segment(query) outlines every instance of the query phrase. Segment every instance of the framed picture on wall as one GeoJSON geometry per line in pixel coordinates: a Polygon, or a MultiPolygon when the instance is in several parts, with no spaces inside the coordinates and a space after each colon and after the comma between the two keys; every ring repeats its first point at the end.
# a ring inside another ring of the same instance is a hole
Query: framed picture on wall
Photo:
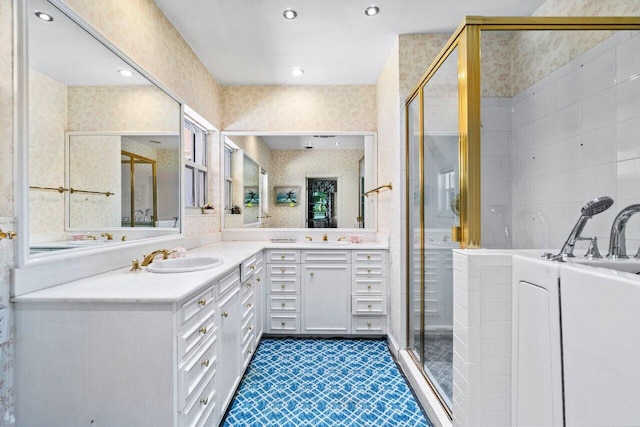
{"type": "Polygon", "coordinates": [[[259,188],[257,187],[246,186],[245,188],[244,186],[244,202],[245,206],[250,207],[251,207],[255,204],[259,204],[259,188]]]}
{"type": "Polygon", "coordinates": [[[298,186],[286,186],[281,187],[275,187],[276,201],[277,204],[289,204],[289,206],[296,206],[298,202],[300,187],[298,186]]]}

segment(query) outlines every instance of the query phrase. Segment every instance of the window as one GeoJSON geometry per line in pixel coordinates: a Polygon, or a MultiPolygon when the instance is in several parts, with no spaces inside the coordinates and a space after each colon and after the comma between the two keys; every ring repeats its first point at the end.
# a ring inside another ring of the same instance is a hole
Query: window
{"type": "Polygon", "coordinates": [[[229,146],[225,144],[224,149],[224,162],[225,184],[225,188],[224,195],[225,199],[224,204],[224,208],[226,213],[230,213],[233,206],[233,200],[232,196],[233,192],[232,165],[232,154],[234,150],[229,146]]]}
{"type": "Polygon", "coordinates": [[[184,124],[184,128],[185,142],[184,146],[185,166],[185,206],[190,207],[197,207],[204,206],[207,202],[207,147],[208,135],[207,131],[190,121],[185,119],[184,124]]]}

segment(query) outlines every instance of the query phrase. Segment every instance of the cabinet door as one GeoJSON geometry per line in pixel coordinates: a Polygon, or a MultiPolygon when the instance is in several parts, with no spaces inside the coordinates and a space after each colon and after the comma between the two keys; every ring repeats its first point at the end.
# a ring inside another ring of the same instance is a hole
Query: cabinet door
{"type": "Polygon", "coordinates": [[[335,264],[333,265],[304,265],[302,297],[303,301],[303,333],[350,333],[351,325],[351,264],[335,264]]]}
{"type": "Polygon", "coordinates": [[[233,395],[236,385],[240,381],[242,357],[241,339],[242,339],[241,323],[243,312],[240,297],[240,292],[239,285],[228,293],[224,295],[218,303],[219,341],[220,339],[219,352],[219,364],[220,368],[218,374],[216,375],[218,395],[220,399],[220,406],[223,412],[233,395]]]}

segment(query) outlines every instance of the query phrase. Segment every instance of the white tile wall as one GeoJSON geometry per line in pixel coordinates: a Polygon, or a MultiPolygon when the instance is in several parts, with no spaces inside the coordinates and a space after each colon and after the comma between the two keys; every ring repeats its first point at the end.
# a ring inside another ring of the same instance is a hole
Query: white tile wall
{"type": "MultiPolygon", "coordinates": [[[[616,214],[627,205],[640,202],[640,37],[637,32],[619,32],[512,98],[510,162],[510,193],[512,237],[512,248],[542,248],[559,249],[580,215],[580,208],[590,199],[604,195],[612,196],[616,202],[612,208],[589,221],[582,235],[598,235],[601,251],[606,253],[611,223],[616,214]]],[[[628,252],[635,252],[640,244],[640,219],[631,218],[627,232],[628,252]]],[[[580,254],[587,246],[581,242],[575,252],[580,254]]],[[[489,200],[495,200],[496,195],[490,194],[489,200]]],[[[483,167],[483,174],[490,172],[483,167]]]]}
{"type": "Polygon", "coordinates": [[[511,255],[507,252],[479,250],[455,250],[453,259],[454,277],[454,371],[453,420],[455,426],[486,426],[497,427],[510,425],[511,312],[511,255]]]}

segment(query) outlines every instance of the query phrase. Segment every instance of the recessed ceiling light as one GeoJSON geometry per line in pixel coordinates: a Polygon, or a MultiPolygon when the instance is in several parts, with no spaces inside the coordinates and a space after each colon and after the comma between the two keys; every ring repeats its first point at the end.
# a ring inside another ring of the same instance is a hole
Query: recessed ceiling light
{"type": "Polygon", "coordinates": [[[119,70],[118,68],[118,73],[122,75],[123,76],[130,77],[134,74],[132,72],[126,69],[124,69],[120,68],[119,70]]]}
{"type": "Polygon", "coordinates": [[[293,67],[291,70],[292,75],[296,77],[299,77],[303,75],[304,74],[304,70],[299,67],[293,67]]]}
{"type": "Polygon", "coordinates": [[[44,21],[50,22],[54,20],[54,18],[50,15],[44,12],[38,12],[40,11],[34,13],[40,19],[44,21]]]}
{"type": "Polygon", "coordinates": [[[335,144],[337,146],[341,145],[340,144],[340,142],[336,141],[335,144]]]}
{"type": "Polygon", "coordinates": [[[288,20],[292,20],[296,18],[297,17],[297,13],[296,11],[289,8],[285,10],[284,10],[283,14],[284,18],[288,20]]]}
{"type": "Polygon", "coordinates": [[[372,5],[368,7],[364,11],[367,16],[374,16],[378,14],[380,10],[379,7],[375,6],[376,5],[372,5]]]}

